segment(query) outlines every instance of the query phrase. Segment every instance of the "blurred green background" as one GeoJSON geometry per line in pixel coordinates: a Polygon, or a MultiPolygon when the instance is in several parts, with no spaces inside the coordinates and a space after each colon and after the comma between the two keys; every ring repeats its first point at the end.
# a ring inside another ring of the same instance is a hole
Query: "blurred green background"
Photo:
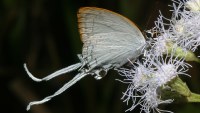
{"type": "MultiPolygon", "coordinates": [[[[0,3],[0,81],[1,90],[0,97],[1,103],[1,111],[7,113],[27,113],[26,107],[29,102],[35,100],[39,100],[47,96],[52,94],[59,89],[62,85],[70,80],[76,73],[76,72],[61,76],[47,82],[36,83],[29,78],[23,67],[23,63],[27,63],[29,69],[34,75],[41,78],[57,70],[78,62],[77,54],[81,53],[82,45],[79,35],[77,24],[77,12],[80,7],[91,6],[105,8],[121,14],[127,17],[136,23],[142,31],[149,29],[154,26],[154,22],[158,16],[159,9],[166,17],[170,17],[169,7],[168,6],[172,2],[169,0],[1,0],[0,3]]],[[[120,100],[123,91],[125,91],[127,86],[115,80],[120,76],[114,71],[109,71],[108,75],[102,79],[98,81],[91,76],[84,78],[68,90],[44,104],[35,106],[34,105],[28,113],[123,113],[131,106],[128,106],[120,100]]],[[[196,103],[192,104],[181,103],[179,104],[173,104],[164,106],[164,109],[172,110],[176,113],[200,113],[200,104],[196,103]]],[[[191,90],[197,93],[200,93],[200,79],[199,75],[200,65],[196,63],[190,62],[193,67],[189,72],[193,77],[184,79],[186,80],[191,90]]],[[[139,113],[139,109],[135,109],[134,113],[139,113]]]]}

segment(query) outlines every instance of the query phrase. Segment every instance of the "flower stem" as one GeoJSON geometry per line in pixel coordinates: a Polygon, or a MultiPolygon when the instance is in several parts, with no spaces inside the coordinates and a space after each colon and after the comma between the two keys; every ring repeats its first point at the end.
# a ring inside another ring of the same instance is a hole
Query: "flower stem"
{"type": "Polygon", "coordinates": [[[186,50],[182,50],[184,49],[180,47],[176,47],[175,51],[173,48],[173,43],[171,43],[169,42],[167,46],[168,46],[168,49],[169,53],[173,53],[174,56],[177,56],[181,58],[185,58],[186,61],[192,61],[200,63],[200,59],[197,57],[196,56],[192,51],[186,50]]]}
{"type": "Polygon", "coordinates": [[[186,84],[187,83],[184,83],[179,77],[175,77],[177,78],[173,79],[173,81],[169,82],[169,85],[172,89],[173,90],[175,91],[182,96],[185,97],[187,102],[200,102],[200,95],[195,93],[193,93],[191,92],[186,84]]]}
{"type": "Polygon", "coordinates": [[[195,93],[191,93],[191,95],[187,97],[188,102],[200,102],[200,95],[195,93]]]}
{"type": "Polygon", "coordinates": [[[189,61],[194,61],[198,63],[200,63],[200,59],[197,57],[196,56],[192,51],[188,51],[186,57],[186,59],[184,60],[189,61]]]}
{"type": "Polygon", "coordinates": [[[185,83],[178,77],[176,77],[176,78],[172,80],[169,84],[169,85],[172,89],[173,90],[180,94],[181,95],[185,97],[187,97],[191,95],[191,93],[189,89],[186,84],[187,83],[185,83]]]}

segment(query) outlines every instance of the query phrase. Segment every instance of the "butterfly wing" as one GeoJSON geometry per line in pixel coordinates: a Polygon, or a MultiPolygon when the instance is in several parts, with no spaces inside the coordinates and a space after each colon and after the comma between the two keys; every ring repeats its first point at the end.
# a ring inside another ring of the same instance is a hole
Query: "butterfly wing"
{"type": "Polygon", "coordinates": [[[141,50],[145,43],[145,39],[140,31],[136,26],[136,25],[126,18],[118,14],[108,10],[100,8],[90,7],[83,7],[85,8],[80,8],[78,15],[79,29],[81,35],[81,39],[84,44],[83,47],[82,53],[83,59],[86,63],[86,64],[89,68],[91,70],[95,68],[100,68],[105,67],[109,65],[111,67],[119,67],[123,65],[123,64],[127,62],[127,58],[132,59],[136,58],[137,56],[141,54],[141,50]]]}

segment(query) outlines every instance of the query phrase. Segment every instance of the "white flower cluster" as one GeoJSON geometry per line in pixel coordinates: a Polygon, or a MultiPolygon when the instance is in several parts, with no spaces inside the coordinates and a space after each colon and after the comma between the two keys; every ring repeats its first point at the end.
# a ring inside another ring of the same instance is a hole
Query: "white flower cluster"
{"type": "Polygon", "coordinates": [[[155,33],[157,35],[153,37],[156,37],[147,42],[152,46],[148,51],[147,49],[142,61],[137,60],[136,63],[132,64],[133,69],[122,68],[118,70],[121,76],[125,77],[122,82],[128,84],[128,88],[123,94],[122,98],[127,104],[131,103],[133,105],[127,110],[129,111],[134,110],[137,106],[141,106],[141,113],[143,112],[147,113],[154,112],[162,113],[161,112],[172,112],[167,110],[162,110],[157,107],[161,104],[165,104],[173,102],[173,99],[169,99],[165,100],[162,99],[162,95],[160,95],[159,91],[163,87],[170,87],[166,84],[179,75],[185,75],[190,76],[185,73],[188,69],[191,66],[183,61],[185,60],[184,56],[179,57],[176,50],[179,46],[185,53],[186,56],[188,51],[195,51],[200,44],[200,0],[177,0],[172,2],[173,11],[171,19],[168,19],[161,15],[160,15],[158,19],[155,23],[155,28],[148,31],[153,35],[148,38],[152,38],[155,33]]]}
{"type": "Polygon", "coordinates": [[[158,37],[156,38],[154,46],[157,46],[154,48],[160,48],[161,50],[157,50],[153,49],[157,52],[163,51],[161,52],[167,52],[162,50],[163,48],[166,48],[166,44],[173,43],[173,48],[176,48],[177,46],[182,47],[182,49],[188,50],[195,51],[200,44],[200,19],[200,0],[187,0],[183,1],[179,0],[175,0],[173,4],[171,7],[173,7],[173,11],[171,19],[168,19],[161,15],[160,15],[158,19],[155,23],[155,32],[159,33],[158,37]]]}
{"type": "Polygon", "coordinates": [[[174,14],[172,18],[172,23],[171,32],[172,36],[176,37],[176,40],[175,40],[178,44],[180,46],[188,50],[195,51],[200,44],[200,20],[200,0],[191,0],[184,2],[180,2],[176,8],[176,5],[172,5],[174,6],[174,14]]]}
{"type": "Polygon", "coordinates": [[[132,69],[122,68],[118,70],[118,71],[122,77],[123,75],[125,78],[122,82],[130,85],[128,86],[127,90],[123,93],[123,95],[122,99],[126,102],[129,103],[129,101],[132,101],[132,106],[127,110],[133,110],[136,106],[140,105],[142,108],[140,109],[146,113],[150,113],[151,111],[156,112],[169,112],[171,111],[157,109],[159,104],[170,103],[173,101],[172,99],[164,100],[161,99],[161,95],[159,95],[159,89],[166,86],[167,87],[166,83],[170,81],[174,78],[181,74],[189,76],[185,72],[189,69],[190,65],[184,62],[184,59],[178,59],[178,57],[174,58],[171,55],[164,58],[161,56],[157,56],[149,55],[152,57],[145,57],[143,63],[140,63],[140,61],[138,61],[134,64],[132,69]]]}

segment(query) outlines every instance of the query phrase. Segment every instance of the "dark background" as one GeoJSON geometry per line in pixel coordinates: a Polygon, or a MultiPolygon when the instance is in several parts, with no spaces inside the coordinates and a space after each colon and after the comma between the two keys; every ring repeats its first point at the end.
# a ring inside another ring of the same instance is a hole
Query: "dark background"
{"type": "MultiPolygon", "coordinates": [[[[23,67],[23,63],[27,63],[28,67],[33,74],[38,77],[41,78],[57,70],[78,62],[77,54],[81,53],[82,43],[80,40],[77,24],[77,12],[80,7],[91,6],[105,8],[121,14],[127,17],[136,23],[142,31],[149,29],[154,26],[154,22],[158,16],[159,9],[166,17],[170,17],[169,7],[168,6],[172,2],[169,0],[53,0],[1,0],[0,3],[0,81],[1,90],[0,94],[1,112],[8,113],[27,113],[26,107],[29,102],[35,100],[39,100],[47,96],[52,94],[59,89],[62,85],[70,80],[76,73],[70,73],[56,78],[47,82],[36,83],[29,78],[23,67]]],[[[30,113],[123,113],[131,106],[128,106],[120,100],[123,91],[125,91],[127,86],[115,80],[120,77],[115,71],[109,71],[108,75],[102,79],[98,81],[91,76],[87,76],[62,94],[54,98],[50,101],[41,105],[33,106],[29,112],[30,113]]],[[[200,104],[196,103],[180,103],[178,104],[172,104],[164,106],[163,109],[171,110],[177,113],[200,113],[200,104]]],[[[190,63],[193,67],[188,73],[192,75],[191,79],[188,76],[185,80],[193,92],[200,93],[200,80],[199,73],[200,65],[191,61],[190,63]]],[[[139,109],[135,109],[134,113],[139,113],[139,109]]]]}

